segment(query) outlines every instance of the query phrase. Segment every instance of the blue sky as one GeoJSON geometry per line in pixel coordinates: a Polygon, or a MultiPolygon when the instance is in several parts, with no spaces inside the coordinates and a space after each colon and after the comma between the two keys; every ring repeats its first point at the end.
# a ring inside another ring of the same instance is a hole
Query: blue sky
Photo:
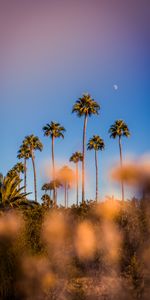
{"type": "MultiPolygon", "coordinates": [[[[101,105],[100,115],[89,119],[87,130],[87,140],[94,134],[98,134],[104,139],[106,146],[105,152],[99,154],[99,186],[101,198],[108,194],[120,196],[120,189],[110,181],[108,174],[112,166],[117,163],[119,157],[118,142],[110,139],[107,131],[115,119],[124,119],[128,125],[131,132],[131,138],[123,140],[123,153],[124,159],[130,157],[137,157],[149,152],[150,145],[149,134],[150,91],[149,84],[150,73],[149,62],[150,39],[148,31],[150,6],[148,1],[111,1],[61,1],[43,1],[20,3],[16,0],[11,7],[11,1],[2,2],[1,19],[4,31],[1,35],[2,45],[0,60],[0,96],[1,106],[0,113],[1,145],[0,149],[1,171],[4,175],[15,164],[17,151],[25,135],[33,133],[39,136],[44,145],[43,153],[36,152],[36,160],[38,179],[38,194],[40,200],[41,194],[40,187],[47,178],[44,170],[49,166],[51,153],[50,140],[43,136],[42,128],[48,121],[58,121],[66,128],[65,139],[56,141],[55,148],[55,156],[58,164],[66,164],[71,154],[77,150],[81,150],[83,120],[71,114],[73,103],[85,92],[89,92],[94,99],[101,105]],[[114,84],[118,84],[118,91],[113,88],[114,84]]],[[[94,197],[95,193],[95,179],[94,154],[91,150],[86,156],[86,165],[87,175],[86,194],[87,198],[94,197]]],[[[33,191],[33,178],[31,161],[28,165],[28,190],[33,191]]],[[[75,201],[74,191],[69,201],[75,201]]],[[[130,193],[126,191],[126,195],[130,197],[130,193]]]]}

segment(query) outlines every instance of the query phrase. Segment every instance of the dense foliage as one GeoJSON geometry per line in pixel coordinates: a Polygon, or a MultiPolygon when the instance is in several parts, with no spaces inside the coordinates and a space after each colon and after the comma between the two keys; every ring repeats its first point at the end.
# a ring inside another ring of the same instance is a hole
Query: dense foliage
{"type": "Polygon", "coordinates": [[[134,199],[127,201],[123,204],[119,201],[111,199],[99,204],[93,201],[85,202],[78,206],[73,205],[71,208],[66,209],[63,207],[50,207],[33,203],[33,205],[20,206],[14,209],[8,210],[3,209],[0,213],[0,259],[1,263],[0,274],[0,299],[89,299],[148,299],[149,285],[150,279],[149,266],[150,232],[149,228],[150,207],[147,200],[138,200],[134,199]]]}

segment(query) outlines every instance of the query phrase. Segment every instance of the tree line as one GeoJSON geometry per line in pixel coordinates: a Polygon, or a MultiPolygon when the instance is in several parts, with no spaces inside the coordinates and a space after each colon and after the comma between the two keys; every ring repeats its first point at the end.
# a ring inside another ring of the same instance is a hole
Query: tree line
{"type": "MultiPolygon", "coordinates": [[[[72,109],[72,113],[75,113],[79,118],[83,117],[83,128],[82,147],[82,151],[75,151],[70,157],[70,162],[74,163],[76,167],[75,175],[76,189],[76,204],[79,205],[79,164],[81,161],[82,167],[82,203],[86,202],[85,201],[85,160],[86,150],[94,150],[95,156],[95,170],[96,178],[95,199],[97,202],[99,197],[98,190],[98,151],[101,151],[105,149],[105,144],[103,139],[98,135],[94,134],[87,143],[86,138],[87,127],[88,119],[92,116],[98,115],[101,108],[97,101],[92,98],[90,94],[83,94],[75,103],[72,109]]],[[[18,162],[7,174],[5,178],[1,179],[1,183],[0,192],[1,202],[4,202],[4,190],[10,190],[7,185],[12,185],[13,191],[13,195],[20,193],[22,198],[27,196],[27,160],[31,158],[34,178],[34,192],[35,202],[37,202],[37,187],[35,157],[36,150],[43,151],[43,145],[39,138],[33,134],[32,134],[25,137],[18,151],[17,158],[22,161],[22,163],[18,162]],[[20,188],[20,181],[21,183],[20,174],[24,172],[24,186],[20,188]]],[[[59,123],[51,121],[52,122],[46,124],[43,128],[43,133],[45,137],[50,137],[51,141],[51,154],[52,176],[48,182],[42,186],[42,190],[48,190],[53,191],[53,196],[49,197],[46,193],[42,196],[42,200],[46,202],[52,201],[53,205],[57,205],[57,189],[62,186],[64,187],[64,197],[65,207],[68,207],[68,191],[71,186],[71,183],[73,175],[71,170],[68,166],[64,166],[59,172],[56,172],[55,163],[55,139],[60,138],[64,138],[64,136],[66,129],[59,123]]],[[[120,162],[121,168],[123,163],[122,154],[122,137],[130,137],[130,132],[128,126],[123,120],[116,120],[110,127],[109,132],[110,138],[118,139],[120,158],[120,162]]],[[[122,180],[121,183],[122,201],[124,201],[124,185],[122,180]]],[[[10,198],[13,198],[12,194],[10,198]]]]}

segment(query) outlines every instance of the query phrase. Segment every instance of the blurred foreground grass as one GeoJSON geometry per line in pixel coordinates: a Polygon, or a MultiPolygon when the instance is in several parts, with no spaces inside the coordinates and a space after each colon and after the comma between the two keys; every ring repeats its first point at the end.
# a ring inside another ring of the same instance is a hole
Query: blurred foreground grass
{"type": "Polygon", "coordinates": [[[149,198],[140,200],[134,199],[123,202],[115,200],[109,200],[99,204],[92,201],[66,209],[62,207],[56,208],[47,208],[41,205],[26,208],[22,207],[0,212],[0,299],[33,299],[44,299],[75,300],[86,299],[90,300],[113,299],[141,299],[148,300],[150,292],[150,211],[149,198]]]}

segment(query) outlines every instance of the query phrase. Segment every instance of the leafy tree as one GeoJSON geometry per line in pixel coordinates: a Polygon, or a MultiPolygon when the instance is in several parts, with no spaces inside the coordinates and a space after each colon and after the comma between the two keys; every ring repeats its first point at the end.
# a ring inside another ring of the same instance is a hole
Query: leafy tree
{"type": "Polygon", "coordinates": [[[33,167],[34,177],[34,186],[35,198],[36,203],[37,201],[37,191],[36,180],[36,176],[35,159],[35,151],[37,150],[42,151],[43,147],[42,143],[41,142],[38,137],[33,135],[33,134],[30,135],[25,137],[25,139],[23,143],[29,150],[29,157],[31,157],[33,167]]]}
{"type": "Polygon", "coordinates": [[[23,143],[20,147],[19,151],[18,152],[17,158],[20,159],[24,159],[24,192],[26,192],[27,182],[26,180],[27,176],[27,169],[26,162],[28,158],[29,160],[30,156],[30,152],[28,147],[24,144],[23,143]]]}
{"type": "Polygon", "coordinates": [[[88,116],[97,115],[98,115],[100,109],[100,105],[93,99],[91,98],[90,94],[83,94],[83,96],[77,100],[73,107],[72,112],[73,114],[74,112],[76,113],[78,117],[80,117],[84,116],[83,136],[83,148],[82,155],[83,153],[82,170],[82,202],[86,201],[85,200],[85,159],[86,141],[86,132],[87,122],[88,116]]]}
{"type": "Polygon", "coordinates": [[[78,177],[79,177],[78,172],[79,174],[78,169],[78,164],[81,160],[82,163],[83,157],[82,153],[77,151],[78,152],[73,153],[71,157],[70,156],[70,161],[75,163],[76,165],[76,191],[77,207],[79,202],[78,200],[79,196],[78,198],[78,192],[79,188],[78,187],[79,185],[78,180],[79,182],[78,177]]]}
{"type": "MultiPolygon", "coordinates": [[[[119,144],[120,157],[120,161],[121,169],[123,164],[122,155],[122,149],[121,138],[124,137],[128,137],[130,136],[130,132],[126,123],[122,120],[116,120],[111,126],[109,130],[110,136],[110,138],[112,138],[116,139],[118,136],[119,144]]],[[[123,180],[121,180],[122,197],[122,201],[124,201],[124,187],[123,180]]]]}
{"type": "Polygon", "coordinates": [[[98,162],[97,151],[102,150],[100,151],[104,150],[105,146],[103,139],[98,135],[92,135],[94,136],[90,139],[89,140],[87,147],[88,150],[95,150],[95,160],[96,176],[96,202],[98,199],[98,162]]]}
{"type": "MultiPolygon", "coordinates": [[[[54,140],[57,138],[64,138],[64,134],[63,133],[65,132],[65,128],[58,123],[54,122],[51,121],[51,123],[47,123],[46,126],[43,127],[44,135],[48,137],[49,136],[52,140],[52,152],[51,150],[52,156],[52,160],[53,172],[52,170],[53,174],[53,180],[55,180],[55,167],[54,150],[54,140]]],[[[57,203],[55,187],[54,185],[54,202],[57,203]]]]}

